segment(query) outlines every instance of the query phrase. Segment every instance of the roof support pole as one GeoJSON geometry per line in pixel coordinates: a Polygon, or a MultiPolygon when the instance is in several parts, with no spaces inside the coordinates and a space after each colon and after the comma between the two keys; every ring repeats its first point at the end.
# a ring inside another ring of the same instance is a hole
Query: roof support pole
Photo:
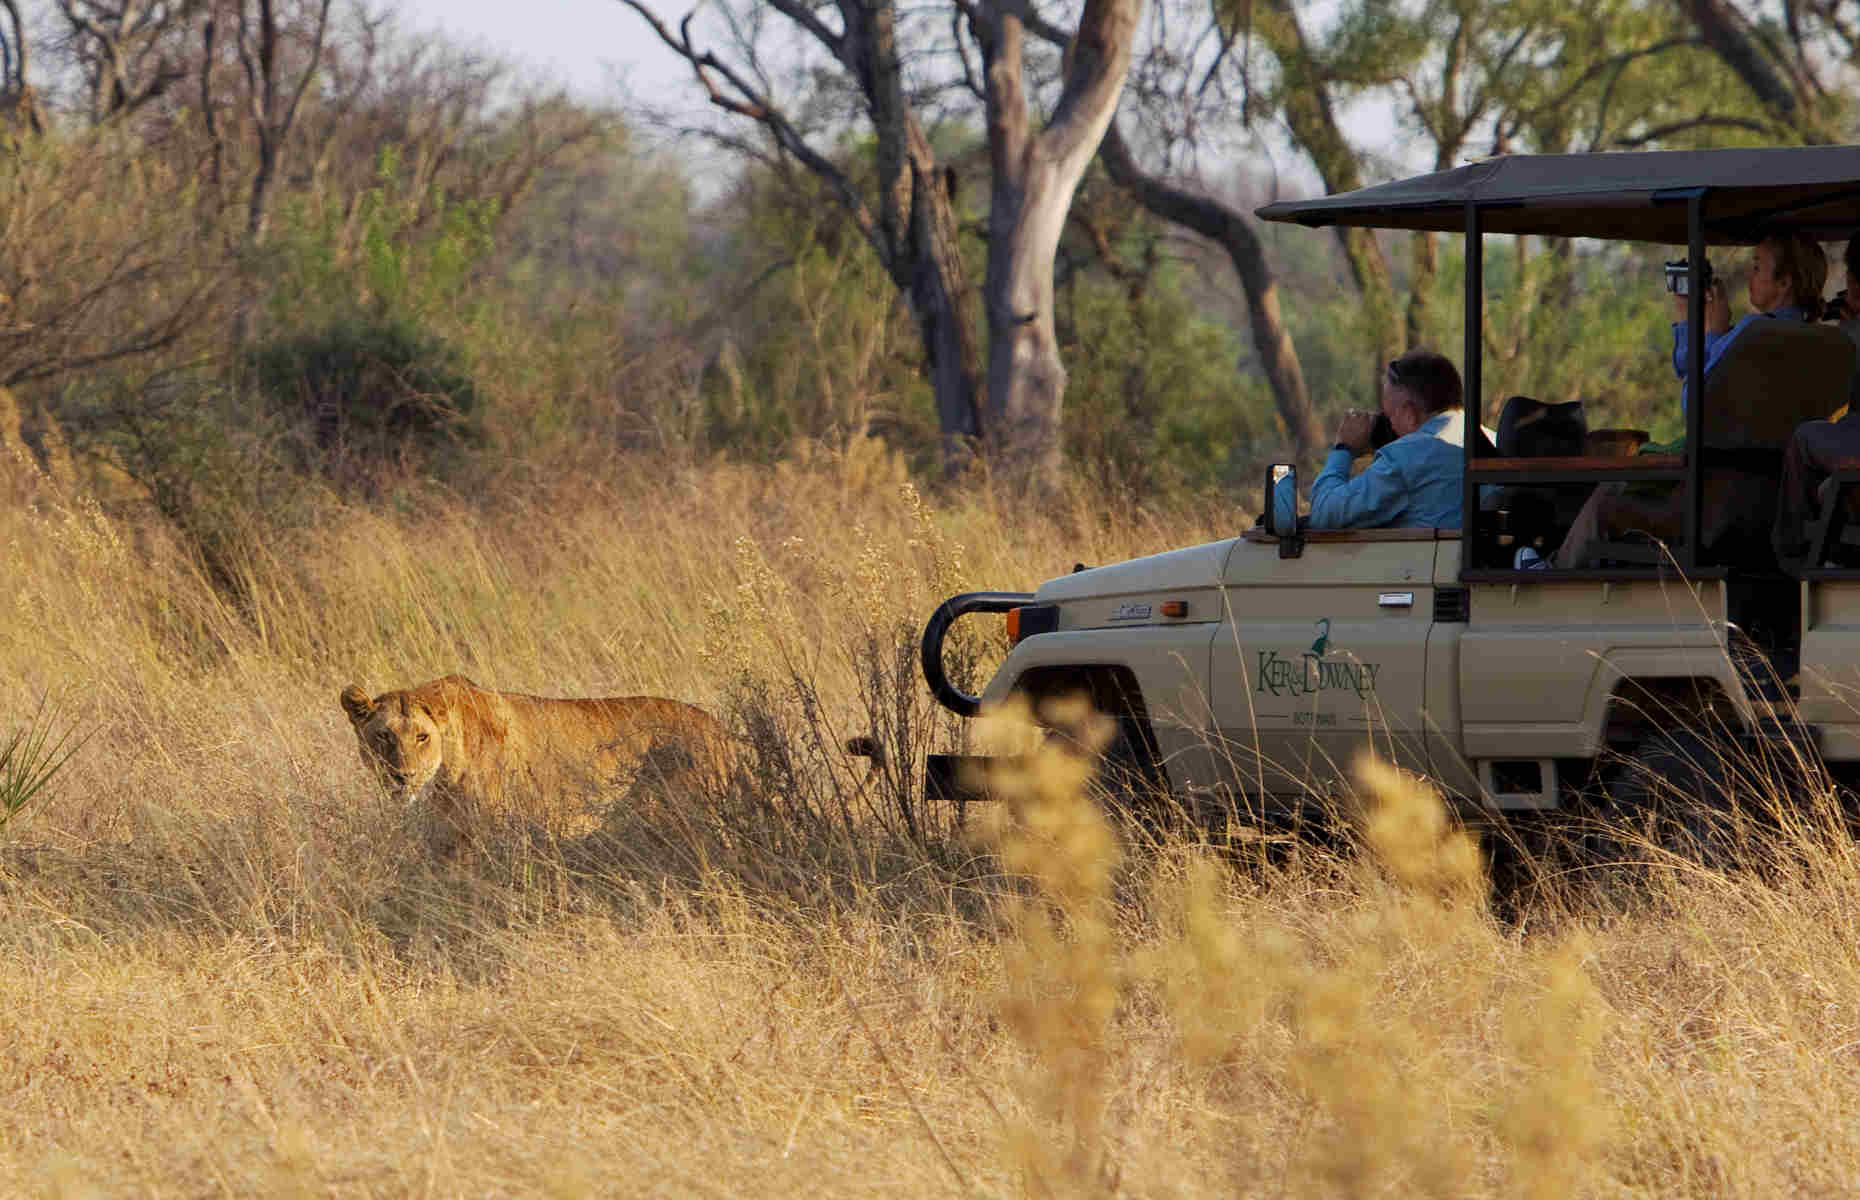
{"type": "Polygon", "coordinates": [[[1483,422],[1482,374],[1481,369],[1483,317],[1483,257],[1481,212],[1470,198],[1465,204],[1464,293],[1463,410],[1463,488],[1461,570],[1472,567],[1478,509],[1478,488],[1471,471],[1479,430],[1483,422]]]}
{"type": "Polygon", "coordinates": [[[1686,475],[1684,505],[1684,550],[1679,565],[1688,572],[1699,565],[1702,520],[1704,439],[1703,435],[1705,336],[1705,296],[1702,284],[1705,263],[1704,190],[1700,188],[1687,197],[1688,248],[1688,324],[1686,404],[1686,475]]]}

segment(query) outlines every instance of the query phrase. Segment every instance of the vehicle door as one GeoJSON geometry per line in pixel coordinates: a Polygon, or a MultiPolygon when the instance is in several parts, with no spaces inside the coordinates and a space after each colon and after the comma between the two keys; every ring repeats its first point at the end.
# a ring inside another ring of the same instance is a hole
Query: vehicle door
{"type": "Polygon", "coordinates": [[[1212,645],[1209,706],[1215,740],[1240,791],[1249,794],[1332,796],[1347,788],[1354,762],[1366,749],[1418,773],[1429,769],[1425,722],[1427,642],[1433,618],[1436,541],[1434,530],[1368,530],[1307,533],[1297,557],[1281,557],[1278,539],[1257,529],[1235,544],[1223,571],[1223,615],[1212,645]]]}

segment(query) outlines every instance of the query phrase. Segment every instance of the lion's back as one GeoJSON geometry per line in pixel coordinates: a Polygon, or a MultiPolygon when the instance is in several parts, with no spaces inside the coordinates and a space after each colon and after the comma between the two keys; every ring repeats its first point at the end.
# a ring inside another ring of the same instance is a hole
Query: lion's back
{"type": "Polygon", "coordinates": [[[504,729],[501,752],[506,764],[529,776],[539,797],[554,809],[564,803],[580,812],[586,792],[595,791],[604,802],[624,801],[642,788],[668,786],[686,789],[721,785],[731,769],[734,741],[717,718],[695,706],[663,697],[547,698],[511,693],[495,693],[504,729]]]}

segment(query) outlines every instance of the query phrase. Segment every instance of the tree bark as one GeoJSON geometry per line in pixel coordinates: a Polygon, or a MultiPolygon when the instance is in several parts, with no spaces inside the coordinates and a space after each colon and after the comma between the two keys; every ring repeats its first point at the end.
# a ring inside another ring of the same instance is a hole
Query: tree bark
{"type": "Polygon", "coordinates": [[[1113,181],[1126,189],[1150,212],[1217,242],[1229,254],[1247,298],[1252,339],[1281,417],[1301,459],[1310,458],[1324,442],[1324,432],[1314,412],[1293,341],[1283,322],[1277,285],[1258,238],[1242,214],[1226,204],[1172,186],[1141,171],[1114,121],[1105,134],[1098,153],[1113,181]]]}
{"type": "Polygon", "coordinates": [[[295,84],[285,90],[278,80],[279,23],[275,0],[257,0],[256,22],[247,17],[246,0],[236,0],[238,54],[247,80],[248,100],[258,139],[258,164],[249,190],[247,236],[253,246],[262,243],[268,230],[270,189],[276,177],[303,98],[320,65],[327,32],[331,0],[315,0],[315,13],[308,57],[295,84]]]}
{"type": "Polygon", "coordinates": [[[1033,133],[1022,76],[1023,24],[1017,10],[997,4],[982,14],[976,31],[983,48],[989,148],[993,176],[984,300],[990,334],[986,410],[990,454],[1010,478],[1047,486],[1056,482],[1062,457],[1061,428],[1066,372],[1058,352],[1054,313],[1054,262],[1073,195],[1111,120],[1129,68],[1140,0],[1089,0],[1070,48],[1062,96],[1044,130],[1033,133]]]}
{"type": "Polygon", "coordinates": [[[856,0],[841,5],[844,27],[841,57],[851,65],[865,95],[875,134],[879,190],[879,232],[890,250],[892,280],[909,302],[918,327],[937,410],[944,473],[953,476],[967,468],[984,434],[980,397],[981,362],[966,304],[971,290],[958,246],[955,197],[905,96],[895,28],[895,10],[889,0],[856,0]]]}
{"type": "Polygon", "coordinates": [[[5,14],[11,25],[11,36],[0,28],[0,108],[10,108],[19,113],[28,131],[36,136],[44,133],[44,118],[29,79],[29,34],[20,13],[17,0],[0,0],[0,12],[5,14]]]}

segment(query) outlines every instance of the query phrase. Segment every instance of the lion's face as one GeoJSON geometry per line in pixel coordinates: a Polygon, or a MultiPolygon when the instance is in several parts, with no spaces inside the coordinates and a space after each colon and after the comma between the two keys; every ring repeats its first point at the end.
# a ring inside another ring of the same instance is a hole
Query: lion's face
{"type": "Polygon", "coordinates": [[[438,716],[428,704],[410,700],[404,693],[387,693],[371,701],[357,685],[349,685],[340,698],[357,735],[361,757],[396,802],[410,803],[438,772],[442,764],[441,731],[438,716]]]}

